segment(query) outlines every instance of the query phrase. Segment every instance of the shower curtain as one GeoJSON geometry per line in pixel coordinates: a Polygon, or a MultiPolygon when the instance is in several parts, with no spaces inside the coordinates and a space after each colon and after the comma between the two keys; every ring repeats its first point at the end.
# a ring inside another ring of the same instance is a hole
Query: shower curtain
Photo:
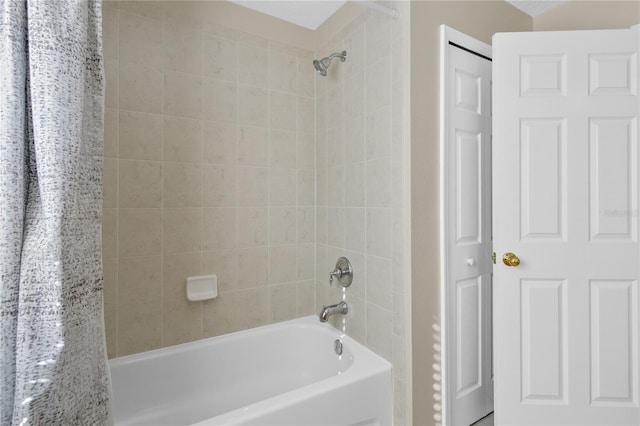
{"type": "Polygon", "coordinates": [[[110,423],[110,385],[106,355],[102,301],[101,224],[104,75],[102,71],[101,0],[1,0],[0,5],[0,425],[97,425],[110,423]]]}

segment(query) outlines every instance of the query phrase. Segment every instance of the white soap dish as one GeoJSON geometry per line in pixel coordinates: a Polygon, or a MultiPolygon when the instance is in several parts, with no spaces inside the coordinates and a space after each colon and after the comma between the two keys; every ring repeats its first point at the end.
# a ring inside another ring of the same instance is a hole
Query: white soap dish
{"type": "Polygon", "coordinates": [[[188,301],[199,301],[212,299],[217,297],[217,276],[215,275],[188,277],[186,281],[186,296],[188,301]]]}

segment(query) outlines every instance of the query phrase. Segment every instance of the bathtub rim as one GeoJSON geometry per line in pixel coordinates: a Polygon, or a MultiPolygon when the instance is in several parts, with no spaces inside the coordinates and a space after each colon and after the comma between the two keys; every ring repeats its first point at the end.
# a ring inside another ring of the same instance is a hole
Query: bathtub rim
{"type": "Polygon", "coordinates": [[[277,322],[215,336],[208,337],[174,345],[153,349],[146,351],[121,356],[108,359],[109,369],[113,364],[114,366],[125,365],[141,359],[154,359],[166,354],[179,353],[185,351],[186,349],[209,345],[216,341],[231,340],[238,340],[245,336],[249,336],[271,328],[290,326],[294,326],[302,328],[320,328],[341,340],[344,344],[348,344],[353,356],[370,353],[376,356],[380,360],[390,364],[390,362],[345,333],[337,329],[328,323],[321,323],[316,315],[309,315],[303,317],[277,322]]]}
{"type": "MultiPolygon", "coordinates": [[[[282,328],[293,327],[297,328],[321,330],[332,344],[331,339],[340,339],[353,358],[348,368],[338,373],[284,392],[270,396],[262,400],[250,403],[212,417],[202,419],[190,424],[199,426],[208,425],[219,425],[241,423],[257,418],[270,411],[275,404],[280,407],[292,405],[307,398],[321,395],[332,392],[341,386],[354,384],[373,378],[389,381],[390,389],[393,389],[393,381],[392,364],[359,342],[327,323],[321,323],[316,315],[311,315],[290,320],[268,324],[253,328],[179,344],[115,358],[109,360],[109,372],[113,367],[124,366],[144,360],[151,360],[160,358],[164,355],[178,355],[182,352],[223,342],[250,338],[254,334],[260,334],[272,328],[282,328]]],[[[391,402],[394,395],[391,391],[391,402]]]]}

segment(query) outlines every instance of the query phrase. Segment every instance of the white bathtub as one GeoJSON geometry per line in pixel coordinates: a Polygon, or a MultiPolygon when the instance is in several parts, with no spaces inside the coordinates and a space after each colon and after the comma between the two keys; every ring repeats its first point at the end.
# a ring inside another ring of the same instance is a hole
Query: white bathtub
{"type": "Polygon", "coordinates": [[[390,425],[392,421],[392,376],[390,364],[352,339],[340,333],[314,316],[310,316],[218,337],[110,360],[114,399],[115,421],[116,425],[339,425],[390,425]],[[340,338],[344,352],[338,357],[333,342],[340,338]]]}

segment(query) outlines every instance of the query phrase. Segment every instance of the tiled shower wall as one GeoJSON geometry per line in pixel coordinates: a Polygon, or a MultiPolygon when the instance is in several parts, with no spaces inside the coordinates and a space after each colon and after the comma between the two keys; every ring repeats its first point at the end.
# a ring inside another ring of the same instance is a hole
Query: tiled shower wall
{"type": "Polygon", "coordinates": [[[105,311],[109,357],[120,356],[315,313],[315,77],[311,66],[312,52],[207,22],[205,14],[197,13],[198,3],[181,2],[179,8],[167,2],[105,2],[103,23],[106,81],[103,243],[105,278],[105,311]],[[189,276],[214,273],[218,275],[219,297],[209,302],[187,302],[183,281],[189,276]],[[190,10],[189,17],[181,15],[180,10],[190,10]]]}
{"type": "Polygon", "coordinates": [[[316,116],[317,130],[317,267],[316,272],[318,305],[335,303],[344,298],[349,306],[349,313],[343,318],[334,318],[333,324],[361,342],[392,363],[394,367],[394,425],[405,424],[405,347],[405,301],[407,286],[404,275],[405,193],[403,157],[406,140],[404,121],[404,67],[406,62],[403,51],[408,10],[403,10],[407,2],[380,2],[385,5],[399,9],[400,19],[393,19],[376,11],[368,11],[334,34],[330,41],[316,50],[316,57],[324,57],[333,52],[347,51],[347,62],[333,61],[326,78],[317,80],[316,116]],[[328,286],[328,274],[335,266],[336,259],[344,254],[350,259],[354,268],[354,283],[343,293],[341,286],[328,286]]]}

